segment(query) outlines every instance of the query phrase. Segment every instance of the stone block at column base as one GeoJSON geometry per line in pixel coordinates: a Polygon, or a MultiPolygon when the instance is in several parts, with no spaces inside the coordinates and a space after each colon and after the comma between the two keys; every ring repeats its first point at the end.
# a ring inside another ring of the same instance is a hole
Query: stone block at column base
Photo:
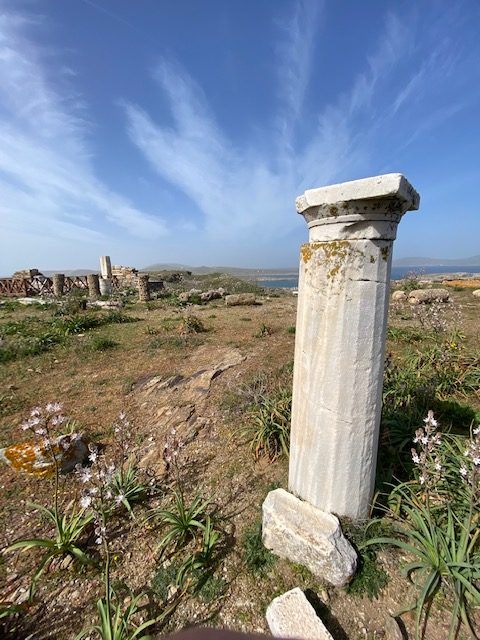
{"type": "Polygon", "coordinates": [[[338,519],[333,515],[322,511],[282,489],[276,489],[268,494],[263,504],[263,522],[262,537],[264,545],[276,555],[307,567],[314,575],[336,586],[342,586],[348,583],[354,575],[357,565],[357,554],[343,534],[338,519]]]}

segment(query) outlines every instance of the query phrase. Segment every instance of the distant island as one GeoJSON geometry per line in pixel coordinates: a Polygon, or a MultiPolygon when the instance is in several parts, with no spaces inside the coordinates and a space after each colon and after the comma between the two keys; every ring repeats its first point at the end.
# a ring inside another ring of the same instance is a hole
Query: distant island
{"type": "Polygon", "coordinates": [[[450,266],[461,267],[471,267],[476,266],[480,267],[480,255],[476,255],[468,258],[448,259],[424,257],[408,257],[394,260],[393,265],[397,267],[405,266],[410,267],[439,266],[452,267],[450,266]]]}

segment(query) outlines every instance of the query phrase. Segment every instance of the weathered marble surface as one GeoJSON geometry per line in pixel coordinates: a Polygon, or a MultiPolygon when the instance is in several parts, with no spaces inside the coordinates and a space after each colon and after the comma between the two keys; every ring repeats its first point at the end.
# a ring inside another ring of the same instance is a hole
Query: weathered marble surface
{"type": "Polygon", "coordinates": [[[297,210],[304,215],[309,227],[309,242],[301,247],[298,309],[297,313],[289,484],[289,491],[324,511],[357,519],[367,518],[374,485],[378,441],[392,249],[398,223],[405,211],[418,208],[419,195],[401,174],[390,174],[308,191],[297,200],[297,210]]]}

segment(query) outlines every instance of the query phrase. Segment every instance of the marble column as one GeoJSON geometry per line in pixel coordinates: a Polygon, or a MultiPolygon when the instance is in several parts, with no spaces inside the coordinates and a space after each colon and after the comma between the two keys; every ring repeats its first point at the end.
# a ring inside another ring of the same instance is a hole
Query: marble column
{"type": "Polygon", "coordinates": [[[379,431],[392,251],[398,223],[406,211],[418,209],[419,195],[401,174],[389,174],[310,190],[296,200],[297,210],[305,219],[309,228],[309,241],[301,248],[294,370],[289,483],[289,491],[311,505],[326,512],[355,519],[367,518],[374,487],[379,431]]]}
{"type": "Polygon", "coordinates": [[[139,274],[137,278],[138,287],[139,301],[144,302],[149,301],[150,299],[149,278],[149,274],[139,274]]]}
{"type": "Polygon", "coordinates": [[[53,292],[55,297],[62,297],[64,292],[65,276],[64,274],[54,274],[53,277],[53,292]]]}
{"type": "Polygon", "coordinates": [[[111,261],[110,256],[101,256],[100,259],[101,278],[112,280],[112,274],[111,261]]]}
{"type": "Polygon", "coordinates": [[[96,300],[100,295],[99,277],[98,274],[87,274],[87,281],[89,296],[92,300],[96,300]]]}

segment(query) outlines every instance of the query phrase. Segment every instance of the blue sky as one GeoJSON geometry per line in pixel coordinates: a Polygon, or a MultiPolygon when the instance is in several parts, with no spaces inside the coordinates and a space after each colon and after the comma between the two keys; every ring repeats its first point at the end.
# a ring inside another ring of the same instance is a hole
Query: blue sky
{"type": "Polygon", "coordinates": [[[18,268],[66,269],[97,266],[100,254],[110,254],[114,263],[141,267],[155,262],[270,267],[295,266],[299,244],[307,238],[306,225],[294,208],[294,198],[308,188],[389,172],[403,172],[422,195],[421,211],[407,214],[400,224],[394,256],[424,255],[451,258],[480,254],[479,183],[480,179],[480,2],[472,1],[283,0],[0,0],[0,274],[6,275],[18,268]]]}

